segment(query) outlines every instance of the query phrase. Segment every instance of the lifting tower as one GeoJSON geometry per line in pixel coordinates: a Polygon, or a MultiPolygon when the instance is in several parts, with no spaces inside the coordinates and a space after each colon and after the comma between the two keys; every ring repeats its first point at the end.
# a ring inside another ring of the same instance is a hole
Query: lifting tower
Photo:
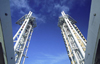
{"type": "Polygon", "coordinates": [[[63,38],[65,43],[65,47],[66,45],[68,55],[71,62],[71,64],[84,64],[85,57],[86,45],[86,40],[78,28],[75,24],[76,22],[73,18],[68,15],[65,14],[64,11],[60,13],[63,15],[60,17],[59,18],[58,26],[59,26],[62,32],[63,38]]]}
{"type": "Polygon", "coordinates": [[[32,16],[32,12],[31,11],[26,15],[25,15],[15,23],[20,25],[21,25],[21,26],[13,38],[13,42],[15,43],[14,47],[15,57],[15,64],[24,64],[25,60],[26,57],[27,59],[27,56],[26,56],[30,42],[33,31],[33,30],[36,26],[35,18],[32,16]]]}

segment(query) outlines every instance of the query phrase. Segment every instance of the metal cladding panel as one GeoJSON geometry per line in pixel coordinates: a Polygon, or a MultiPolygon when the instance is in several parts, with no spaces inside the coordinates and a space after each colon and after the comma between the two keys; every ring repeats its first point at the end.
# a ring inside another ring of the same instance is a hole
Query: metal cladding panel
{"type": "MultiPolygon", "coordinates": [[[[1,26],[0,24],[1,28],[2,32],[1,30],[0,33],[1,31],[3,36],[2,37],[2,42],[1,43],[5,45],[2,47],[6,48],[2,50],[7,52],[4,52],[4,56],[6,56],[7,60],[7,64],[15,64],[14,52],[13,43],[13,38],[12,31],[11,18],[10,10],[10,6],[9,2],[10,4],[9,0],[0,0],[0,22],[1,26]]],[[[1,40],[0,39],[0,41],[1,41],[1,40]]]]}
{"type": "Polygon", "coordinates": [[[94,64],[95,60],[96,50],[97,46],[98,38],[100,38],[100,36],[97,35],[100,33],[100,29],[99,31],[100,27],[99,29],[100,25],[100,0],[92,0],[91,8],[89,21],[88,32],[87,42],[86,53],[85,58],[86,56],[85,60],[85,64],[94,64]]]}

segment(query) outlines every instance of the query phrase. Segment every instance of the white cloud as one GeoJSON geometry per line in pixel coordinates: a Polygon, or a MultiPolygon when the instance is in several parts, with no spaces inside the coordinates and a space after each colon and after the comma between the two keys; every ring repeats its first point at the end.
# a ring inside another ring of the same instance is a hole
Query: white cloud
{"type": "MultiPolygon", "coordinates": [[[[34,64],[45,64],[46,60],[35,60],[34,64]]],[[[33,63],[33,62],[32,61],[32,63],[33,63]]]]}
{"type": "MultiPolygon", "coordinates": [[[[34,0],[35,3],[37,7],[38,7],[41,2],[40,0],[34,0]]],[[[43,0],[43,1],[44,1],[45,0],[43,0]]]]}
{"type": "MultiPolygon", "coordinates": [[[[25,15],[23,14],[27,14],[27,12],[32,10],[30,6],[28,4],[28,0],[10,0],[11,13],[13,17],[14,16],[13,13],[15,11],[17,10],[15,9],[20,10],[20,14],[25,15]],[[21,10],[24,8],[25,8],[25,10],[21,10]]],[[[38,23],[40,20],[41,23],[45,23],[45,16],[40,13],[41,14],[37,14],[33,13],[33,15],[36,19],[37,20],[38,18],[38,23]]],[[[33,11],[34,11],[34,10],[33,9],[33,11]]]]}
{"type": "Polygon", "coordinates": [[[54,64],[60,62],[64,60],[67,60],[67,53],[63,54],[60,54],[56,56],[52,55],[49,55],[45,54],[46,57],[51,59],[51,60],[50,64],[54,64]]]}
{"type": "MultiPolygon", "coordinates": [[[[55,1],[53,0],[47,0],[49,1],[45,0],[41,1],[42,0],[34,0],[34,4],[35,2],[34,6],[35,5],[32,9],[29,5],[28,2],[28,0],[10,0],[11,12],[12,16],[16,16],[12,14],[14,13],[12,12],[16,13],[14,11],[18,10],[20,14],[22,14],[23,15],[29,13],[27,12],[32,10],[32,12],[37,10],[33,9],[33,8],[37,8],[41,6],[38,5],[42,4],[40,11],[39,9],[40,13],[36,14],[37,13],[33,13],[33,16],[37,18],[35,19],[39,21],[37,22],[44,23],[47,21],[44,19],[48,19],[46,17],[46,13],[45,15],[41,13],[44,13],[46,10],[46,12],[51,14],[49,15],[50,17],[57,16],[59,15],[61,11],[65,11],[65,13],[69,13],[70,9],[73,8],[74,4],[75,5],[76,0],[68,0],[70,1],[66,0],[60,0],[60,3],[53,2],[55,1]]],[[[77,4],[81,4],[85,2],[85,0],[79,1],[79,0],[76,2],[81,2],[77,4]]],[[[32,3],[31,5],[33,6],[32,3]]]]}
{"type": "Polygon", "coordinates": [[[56,9],[62,11],[68,12],[69,11],[69,7],[65,6],[66,5],[61,6],[60,4],[57,4],[53,7],[56,9]]]}
{"type": "MultiPolygon", "coordinates": [[[[67,3],[68,0],[60,0],[61,4],[67,3]]],[[[69,0],[69,1],[70,1],[71,0],[69,0]]]]}
{"type": "Polygon", "coordinates": [[[66,61],[67,64],[68,56],[67,58],[67,53],[63,53],[63,54],[56,55],[48,54],[42,54],[42,57],[38,57],[35,61],[34,59],[34,64],[48,64],[46,63],[51,64],[56,64],[60,62],[66,61]]]}
{"type": "Polygon", "coordinates": [[[87,0],[68,0],[70,1],[66,1],[66,3],[71,10],[76,4],[79,6],[84,6],[86,1],[87,0]]]}
{"type": "Polygon", "coordinates": [[[25,12],[21,10],[20,13],[23,14],[27,14],[25,12]]]}
{"type": "Polygon", "coordinates": [[[10,5],[11,11],[11,15],[14,16],[13,14],[16,12],[13,12],[17,10],[18,12],[18,9],[21,15],[22,13],[22,15],[31,10],[30,6],[28,5],[28,1],[26,0],[10,0],[10,5]],[[23,9],[25,10],[22,10],[23,9]]]}
{"type": "Polygon", "coordinates": [[[26,0],[10,0],[11,9],[13,7],[14,7],[18,9],[25,8],[28,10],[30,10],[31,9],[28,4],[28,1],[26,0]]]}
{"type": "Polygon", "coordinates": [[[33,15],[36,19],[36,21],[40,26],[41,23],[45,23],[46,21],[45,22],[46,17],[40,13],[41,14],[37,14],[33,13],[33,15]]]}

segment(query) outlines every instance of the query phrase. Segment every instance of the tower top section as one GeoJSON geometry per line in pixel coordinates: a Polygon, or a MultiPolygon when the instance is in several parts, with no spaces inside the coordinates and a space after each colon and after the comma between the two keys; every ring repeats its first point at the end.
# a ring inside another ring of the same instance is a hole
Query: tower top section
{"type": "Polygon", "coordinates": [[[17,24],[22,25],[23,21],[26,21],[24,20],[29,18],[29,21],[32,25],[34,29],[36,26],[36,21],[35,17],[32,16],[32,12],[30,10],[29,13],[20,18],[16,23],[17,24]]]}
{"type": "Polygon", "coordinates": [[[78,23],[72,18],[72,17],[67,14],[66,15],[64,11],[61,12],[62,16],[59,17],[59,19],[58,26],[62,25],[65,21],[64,18],[68,19],[72,24],[78,23]]]}

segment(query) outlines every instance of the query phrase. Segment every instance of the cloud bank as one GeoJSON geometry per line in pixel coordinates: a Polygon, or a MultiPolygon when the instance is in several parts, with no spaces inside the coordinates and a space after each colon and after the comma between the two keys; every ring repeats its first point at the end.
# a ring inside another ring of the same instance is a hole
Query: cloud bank
{"type": "Polygon", "coordinates": [[[52,16],[55,16],[60,17],[58,16],[62,14],[59,12],[64,11],[65,11],[66,14],[70,12],[70,8],[71,9],[75,6],[73,5],[79,4],[77,5],[82,6],[84,4],[85,0],[80,1],[80,0],[75,1],[77,0],[56,0],[58,1],[52,0],[36,0],[30,1],[32,0],[28,1],[30,0],[10,0],[10,4],[12,16],[14,16],[15,11],[19,10],[17,11],[21,12],[19,14],[23,15],[28,13],[28,11],[32,11],[33,12],[33,16],[35,16],[38,21],[36,22],[44,23],[48,21],[45,21],[49,18],[55,18],[52,16]]]}
{"type": "Polygon", "coordinates": [[[62,53],[62,54],[55,55],[49,54],[42,54],[42,56],[40,57],[38,57],[33,61],[30,63],[34,62],[34,64],[60,64],[62,62],[66,61],[67,64],[68,57],[67,59],[67,54],[66,53],[62,53]]]}

